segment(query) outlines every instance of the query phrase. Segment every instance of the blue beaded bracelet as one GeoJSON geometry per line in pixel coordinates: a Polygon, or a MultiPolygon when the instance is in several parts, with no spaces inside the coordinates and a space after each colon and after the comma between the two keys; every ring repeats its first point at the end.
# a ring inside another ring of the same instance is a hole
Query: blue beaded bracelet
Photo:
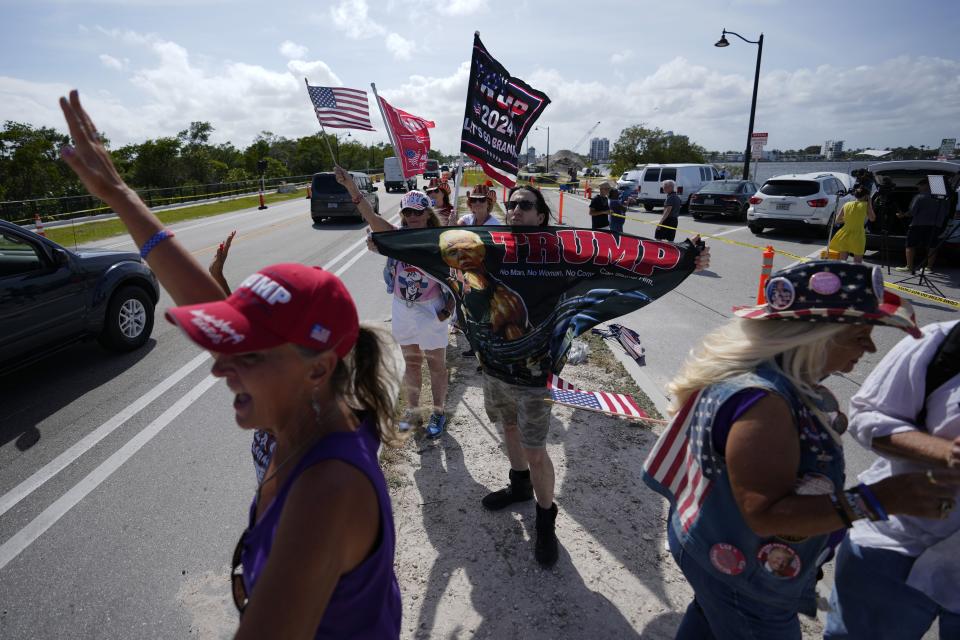
{"type": "Polygon", "coordinates": [[[861,483],[856,487],[860,494],[866,501],[869,506],[876,514],[879,520],[888,520],[889,516],[883,507],[881,503],[873,491],[865,483],[861,483]]]}
{"type": "Polygon", "coordinates": [[[166,229],[162,229],[156,232],[151,238],[146,241],[140,250],[140,256],[142,259],[146,259],[147,255],[158,245],[166,239],[174,237],[175,233],[166,229]]]}

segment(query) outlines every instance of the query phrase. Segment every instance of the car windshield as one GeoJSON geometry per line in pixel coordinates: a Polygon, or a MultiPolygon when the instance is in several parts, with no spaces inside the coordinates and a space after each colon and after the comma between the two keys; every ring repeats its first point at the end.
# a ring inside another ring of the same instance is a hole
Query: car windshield
{"type": "Polygon", "coordinates": [[[705,192],[722,193],[735,193],[739,190],[740,182],[720,181],[710,181],[702,187],[701,191],[705,192]]]}
{"type": "Polygon", "coordinates": [[[437,170],[439,169],[439,165],[438,161],[434,160],[427,160],[426,163],[426,169],[429,170],[437,170]]]}
{"type": "Polygon", "coordinates": [[[336,194],[341,194],[346,193],[346,189],[337,182],[333,174],[326,173],[314,175],[312,189],[313,193],[336,194]]]}
{"type": "Polygon", "coordinates": [[[763,195],[780,196],[790,196],[801,197],[813,195],[820,191],[820,186],[818,182],[807,180],[772,180],[764,184],[760,191],[763,195]]]}

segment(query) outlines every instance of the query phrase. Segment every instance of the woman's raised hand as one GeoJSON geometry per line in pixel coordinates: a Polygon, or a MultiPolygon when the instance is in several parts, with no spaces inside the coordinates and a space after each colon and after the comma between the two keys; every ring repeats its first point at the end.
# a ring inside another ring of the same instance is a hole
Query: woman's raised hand
{"type": "Polygon", "coordinates": [[[61,156],[64,160],[78,176],[90,193],[106,202],[113,196],[122,194],[128,187],[115,168],[109,153],[101,142],[97,129],[82,106],[77,90],[72,90],[67,98],[61,97],[59,102],[75,146],[66,145],[60,149],[61,156]]]}
{"type": "Polygon", "coordinates": [[[339,184],[345,187],[352,197],[356,197],[356,195],[359,191],[353,178],[347,170],[339,166],[334,166],[334,172],[335,178],[339,184]]]}

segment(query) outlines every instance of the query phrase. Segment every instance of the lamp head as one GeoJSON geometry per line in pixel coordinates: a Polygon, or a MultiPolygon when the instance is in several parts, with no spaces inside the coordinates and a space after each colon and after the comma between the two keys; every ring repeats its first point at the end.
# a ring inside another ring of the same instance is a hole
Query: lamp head
{"type": "Polygon", "coordinates": [[[725,36],[726,31],[724,31],[720,39],[716,42],[714,46],[716,47],[720,47],[721,48],[729,46],[729,43],[725,36]]]}

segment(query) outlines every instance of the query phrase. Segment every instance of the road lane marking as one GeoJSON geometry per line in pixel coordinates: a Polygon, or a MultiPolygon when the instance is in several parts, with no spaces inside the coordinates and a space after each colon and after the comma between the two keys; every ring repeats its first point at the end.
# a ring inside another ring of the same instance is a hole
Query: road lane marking
{"type": "Polygon", "coordinates": [[[208,376],[112,455],[22,529],[0,546],[0,571],[84,498],[108,478],[138,451],[205,393],[219,379],[208,376]]]}
{"type": "MultiPolygon", "coordinates": [[[[216,378],[209,376],[163,413],[21,530],[0,546],[0,571],[121,466],[164,428],[198,399],[216,382],[216,378]]],[[[106,423],[83,438],[16,487],[0,498],[0,516],[61,471],[182,379],[210,357],[209,353],[204,351],[106,423]]],[[[328,270],[367,240],[365,236],[333,258],[324,268],[328,270]]],[[[364,248],[335,272],[338,277],[369,252],[364,248]]],[[[398,215],[390,219],[391,224],[400,220],[398,215]]]]}
{"type": "Polygon", "coordinates": [[[13,507],[81,456],[197,368],[211,357],[208,352],[203,352],[194,358],[138,399],[95,430],[88,434],[0,498],[0,516],[13,507]]]}
{"type": "MultiPolygon", "coordinates": [[[[239,218],[243,218],[256,215],[263,215],[260,211],[254,210],[255,211],[237,212],[225,218],[221,218],[225,214],[218,214],[210,219],[193,225],[175,229],[177,233],[181,233],[198,228],[204,227],[219,223],[229,222],[239,218]]],[[[133,239],[129,238],[118,242],[102,245],[102,248],[106,248],[111,249],[134,244],[133,239]]],[[[285,214],[285,216],[270,220],[268,224],[287,219],[303,215],[303,211],[298,211],[291,214],[285,214]]],[[[253,227],[255,229],[260,227],[253,227]]]]}

